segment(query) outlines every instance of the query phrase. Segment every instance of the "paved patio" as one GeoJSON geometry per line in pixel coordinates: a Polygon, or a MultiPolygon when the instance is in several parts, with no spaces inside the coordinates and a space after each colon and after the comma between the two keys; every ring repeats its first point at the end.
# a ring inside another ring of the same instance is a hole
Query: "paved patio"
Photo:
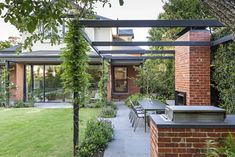
{"type": "Polygon", "coordinates": [[[144,122],[140,120],[139,126],[138,127],[134,133],[133,129],[129,122],[128,116],[129,112],[129,108],[125,106],[123,102],[120,102],[116,103],[118,107],[117,117],[113,119],[112,120],[114,127],[114,138],[109,144],[106,150],[105,149],[104,157],[138,157],[136,156],[143,157],[149,157],[150,155],[150,136],[149,131],[148,129],[146,134],[144,131],[144,122]]]}
{"type": "Polygon", "coordinates": [[[34,107],[39,108],[72,108],[72,105],[69,103],[63,103],[59,102],[61,103],[36,103],[35,102],[34,107]]]}

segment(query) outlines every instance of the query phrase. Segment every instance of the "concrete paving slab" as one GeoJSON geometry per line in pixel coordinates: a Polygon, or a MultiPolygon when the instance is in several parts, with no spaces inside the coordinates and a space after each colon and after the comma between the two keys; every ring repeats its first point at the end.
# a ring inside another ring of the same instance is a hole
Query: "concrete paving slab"
{"type": "Polygon", "coordinates": [[[114,126],[114,138],[109,144],[107,148],[104,153],[104,157],[149,157],[150,155],[150,137],[149,128],[145,134],[144,130],[144,121],[142,120],[141,119],[139,125],[134,133],[133,128],[132,128],[128,118],[129,110],[130,112],[129,108],[124,105],[124,102],[117,102],[116,104],[118,107],[117,117],[112,119],[112,122],[114,126]]]}

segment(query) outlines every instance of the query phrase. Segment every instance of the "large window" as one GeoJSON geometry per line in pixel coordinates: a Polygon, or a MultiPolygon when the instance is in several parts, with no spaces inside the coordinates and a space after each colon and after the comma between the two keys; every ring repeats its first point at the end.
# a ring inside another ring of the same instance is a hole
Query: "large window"
{"type": "Polygon", "coordinates": [[[38,102],[44,101],[44,66],[42,65],[34,65],[33,68],[33,77],[34,75],[33,79],[34,77],[33,86],[33,93],[35,101],[38,102]]]}
{"type": "Polygon", "coordinates": [[[113,83],[114,83],[113,89],[115,93],[116,92],[119,93],[128,92],[128,80],[127,71],[127,67],[114,67],[113,71],[114,75],[113,83]]]}
{"type": "Polygon", "coordinates": [[[26,99],[28,102],[33,95],[35,102],[58,102],[71,101],[72,99],[72,95],[69,91],[65,93],[62,82],[61,78],[62,70],[60,66],[58,65],[26,65],[26,70],[25,68],[26,76],[26,82],[25,87],[26,91],[25,95],[26,99]]]}
{"type": "Polygon", "coordinates": [[[62,70],[60,66],[54,65],[46,65],[45,68],[45,97],[46,101],[65,101],[65,98],[63,86],[61,78],[62,70]]]}

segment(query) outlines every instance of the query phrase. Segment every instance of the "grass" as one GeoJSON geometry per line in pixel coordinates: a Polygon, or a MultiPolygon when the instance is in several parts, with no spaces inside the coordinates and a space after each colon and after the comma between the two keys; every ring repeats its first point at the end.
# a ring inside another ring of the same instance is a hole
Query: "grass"
{"type": "MultiPolygon", "coordinates": [[[[7,109],[0,108],[0,156],[3,157],[68,157],[72,156],[72,135],[73,131],[72,118],[72,109],[36,109],[32,108],[22,109],[17,109],[13,108],[7,109]]],[[[99,109],[81,109],[80,114],[80,139],[84,139],[84,130],[86,126],[86,122],[91,119],[95,119],[99,113],[99,109]]]]}

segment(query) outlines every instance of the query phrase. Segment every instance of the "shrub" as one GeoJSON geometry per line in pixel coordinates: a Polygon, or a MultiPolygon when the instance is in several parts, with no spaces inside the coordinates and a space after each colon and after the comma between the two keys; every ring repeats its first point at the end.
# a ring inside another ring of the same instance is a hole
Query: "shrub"
{"type": "Polygon", "coordinates": [[[217,145],[218,144],[214,141],[212,140],[208,140],[206,141],[205,156],[208,157],[219,157],[219,151],[217,145]]]}
{"type": "Polygon", "coordinates": [[[27,102],[25,102],[21,100],[16,102],[14,106],[12,107],[18,108],[22,108],[33,107],[34,105],[34,100],[33,99],[29,99],[29,101],[27,102]]]}
{"type": "MultiPolygon", "coordinates": [[[[216,96],[215,98],[215,102],[213,102],[214,104],[224,108],[229,113],[235,113],[235,83],[235,59],[234,61],[235,53],[235,42],[228,42],[223,44],[222,44],[214,48],[213,51],[212,56],[213,54],[212,63],[212,84],[213,86],[218,92],[219,99],[217,100],[216,96]]],[[[222,29],[213,34],[214,40],[215,40],[228,34],[232,33],[229,29],[225,28],[222,29]]]]}
{"type": "Polygon", "coordinates": [[[98,108],[97,104],[95,103],[87,103],[87,105],[86,103],[84,107],[87,108],[98,108]]]}
{"type": "Polygon", "coordinates": [[[116,110],[113,108],[109,106],[108,107],[102,108],[101,112],[100,113],[100,117],[105,118],[112,118],[116,116],[116,110]]]}
{"type": "Polygon", "coordinates": [[[205,156],[208,157],[217,157],[222,156],[231,157],[235,157],[235,138],[233,134],[231,133],[229,133],[227,137],[220,142],[216,142],[212,140],[208,140],[206,141],[205,156]],[[218,145],[219,144],[222,146],[218,147],[218,145]]]}
{"type": "Polygon", "coordinates": [[[229,133],[229,134],[222,142],[223,147],[220,149],[221,154],[225,155],[229,157],[235,157],[235,138],[233,134],[231,133],[229,133]]]}
{"type": "Polygon", "coordinates": [[[105,106],[105,103],[101,101],[97,101],[95,104],[97,108],[100,108],[105,106]]]}
{"type": "Polygon", "coordinates": [[[134,94],[130,96],[126,99],[125,103],[129,108],[131,105],[130,101],[131,101],[135,104],[137,104],[139,100],[144,99],[142,98],[147,97],[139,93],[138,94],[134,94]]]}
{"type": "Polygon", "coordinates": [[[165,96],[161,95],[154,95],[150,98],[157,100],[160,100],[162,102],[166,102],[167,99],[170,99],[165,96]]]}
{"type": "Polygon", "coordinates": [[[55,100],[57,97],[57,93],[56,92],[52,92],[48,94],[47,95],[47,99],[50,100],[55,100]]]}
{"type": "Polygon", "coordinates": [[[87,126],[85,132],[85,138],[84,140],[79,147],[79,157],[94,157],[97,153],[102,152],[103,152],[107,145],[109,141],[111,141],[113,133],[113,131],[112,127],[110,123],[106,121],[89,121],[87,124],[87,126]]]}
{"type": "Polygon", "coordinates": [[[235,59],[234,61],[235,53],[235,42],[234,42],[224,45],[223,45],[218,48],[214,57],[213,64],[214,66],[213,81],[215,81],[215,86],[219,92],[219,96],[221,100],[220,105],[220,106],[224,108],[230,113],[235,113],[235,105],[234,107],[235,99],[235,73],[235,59]]]}
{"type": "Polygon", "coordinates": [[[110,107],[114,109],[115,110],[117,110],[117,106],[113,103],[115,102],[109,101],[111,102],[106,102],[106,107],[110,107]]]}
{"type": "Polygon", "coordinates": [[[97,108],[108,107],[110,107],[116,110],[117,108],[117,106],[113,103],[115,102],[109,101],[104,102],[100,101],[98,101],[93,105],[97,108]]]}

